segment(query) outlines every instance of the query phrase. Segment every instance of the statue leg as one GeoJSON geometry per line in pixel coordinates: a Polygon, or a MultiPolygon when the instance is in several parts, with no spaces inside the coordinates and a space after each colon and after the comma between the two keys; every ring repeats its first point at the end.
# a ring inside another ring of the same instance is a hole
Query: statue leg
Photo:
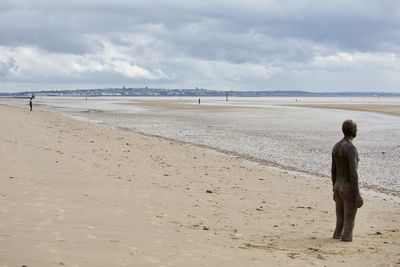
{"type": "Polygon", "coordinates": [[[355,205],[354,200],[344,200],[344,219],[343,232],[342,241],[352,242],[353,231],[354,227],[357,208],[355,205]]]}
{"type": "Polygon", "coordinates": [[[340,239],[342,236],[343,227],[344,215],[344,206],[343,199],[338,195],[340,194],[335,193],[336,212],[336,227],[333,236],[334,239],[340,239]]]}

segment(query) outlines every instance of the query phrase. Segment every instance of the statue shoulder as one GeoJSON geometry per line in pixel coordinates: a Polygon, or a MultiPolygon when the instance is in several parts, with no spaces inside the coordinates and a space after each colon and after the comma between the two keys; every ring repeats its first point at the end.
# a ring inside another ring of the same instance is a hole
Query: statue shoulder
{"type": "Polygon", "coordinates": [[[335,154],[338,149],[338,148],[340,145],[341,141],[338,142],[334,145],[332,150],[332,154],[335,154]]]}
{"type": "Polygon", "coordinates": [[[347,151],[350,155],[358,157],[358,151],[356,147],[353,143],[349,142],[348,143],[346,146],[346,149],[347,151]]]}
{"type": "Polygon", "coordinates": [[[337,142],[334,146],[332,152],[333,150],[333,152],[338,150],[338,149],[344,145],[345,139],[341,139],[341,140],[337,142]]]}

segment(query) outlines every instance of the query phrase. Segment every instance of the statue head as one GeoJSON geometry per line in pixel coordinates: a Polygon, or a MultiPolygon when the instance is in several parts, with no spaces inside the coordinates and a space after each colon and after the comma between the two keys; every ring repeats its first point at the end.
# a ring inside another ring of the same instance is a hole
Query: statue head
{"type": "Polygon", "coordinates": [[[345,120],[342,125],[342,129],[343,133],[345,136],[353,138],[356,137],[357,133],[357,125],[353,120],[349,119],[347,120],[345,120]]]}

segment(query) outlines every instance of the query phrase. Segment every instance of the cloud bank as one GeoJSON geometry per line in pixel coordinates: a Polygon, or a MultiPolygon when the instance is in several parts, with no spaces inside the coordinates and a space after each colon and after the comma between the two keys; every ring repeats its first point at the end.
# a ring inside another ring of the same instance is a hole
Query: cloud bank
{"type": "Polygon", "coordinates": [[[160,1],[96,0],[78,1],[30,0],[3,0],[0,5],[0,91],[118,87],[143,86],[173,88],[190,88],[199,87],[222,90],[298,90],[321,91],[377,91],[400,92],[400,2],[396,0],[346,0],[330,1],[246,0],[160,1]]]}

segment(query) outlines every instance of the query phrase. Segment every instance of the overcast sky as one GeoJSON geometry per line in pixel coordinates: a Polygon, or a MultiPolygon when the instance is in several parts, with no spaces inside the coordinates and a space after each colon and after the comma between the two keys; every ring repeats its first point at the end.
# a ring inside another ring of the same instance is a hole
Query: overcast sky
{"type": "Polygon", "coordinates": [[[28,90],[119,87],[190,88],[196,87],[220,90],[276,90],[400,92],[400,0],[338,0],[332,1],[310,0],[168,0],[164,1],[108,0],[0,0],[0,91],[5,92],[28,90]]]}

